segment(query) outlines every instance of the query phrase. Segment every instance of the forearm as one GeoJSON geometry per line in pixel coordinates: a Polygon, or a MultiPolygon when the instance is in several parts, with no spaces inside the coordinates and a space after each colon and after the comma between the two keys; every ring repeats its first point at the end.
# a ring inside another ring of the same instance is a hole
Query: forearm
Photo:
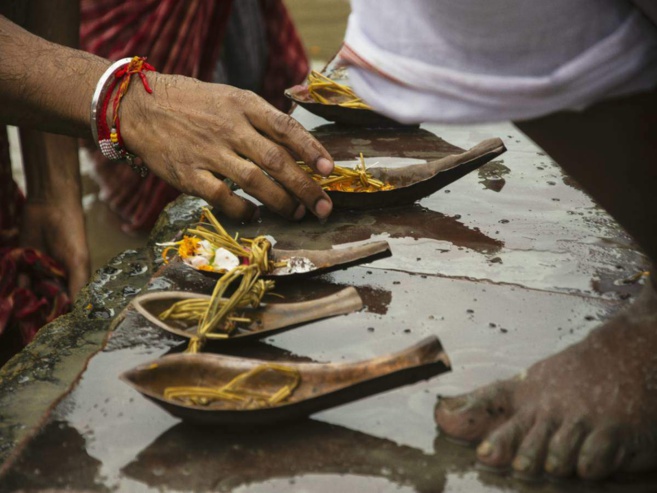
{"type": "MultiPolygon", "coordinates": [[[[244,190],[284,217],[300,219],[308,209],[324,220],[331,212],[331,202],[328,196],[295,161],[300,158],[316,172],[327,176],[334,167],[330,155],[297,121],[278,111],[254,94],[224,85],[202,83],[189,77],[149,73],[145,76],[153,92],[144,90],[138,77],[123,97],[119,108],[121,137],[126,149],[143,160],[151,171],[181,191],[202,197],[234,219],[251,220],[259,214],[254,204],[233,193],[222,178],[229,178],[244,190]]],[[[29,33],[0,16],[0,122],[56,133],[90,137],[90,106],[97,83],[110,65],[108,61],[83,52],[51,43],[29,33]]]]}
{"type": "MultiPolygon", "coordinates": [[[[20,136],[26,179],[28,198],[31,202],[52,202],[64,200],[71,203],[79,203],[81,196],[80,176],[77,139],[67,136],[44,133],[31,129],[21,128],[20,136]]],[[[80,19],[80,0],[28,0],[23,27],[33,34],[60,45],[77,48],[79,41],[80,19]]]]}
{"type": "MultiPolygon", "coordinates": [[[[63,265],[68,275],[69,292],[73,297],[89,279],[89,255],[84,224],[84,216],[81,203],[81,186],[77,138],[42,132],[31,128],[21,127],[20,137],[27,189],[27,202],[23,209],[23,224],[28,226],[21,229],[20,241],[22,246],[36,248],[48,254],[63,265]]],[[[21,21],[23,26],[32,33],[55,43],[72,47],[77,47],[79,36],[79,0],[28,0],[21,21]]],[[[46,118],[52,119],[51,114],[46,113],[46,118]]]]}
{"type": "Polygon", "coordinates": [[[26,31],[0,15],[0,122],[52,132],[90,138],[90,104],[95,86],[100,77],[109,65],[108,61],[90,54],[49,42],[26,31]]]}
{"type": "Polygon", "coordinates": [[[23,210],[20,244],[26,247],[36,248],[46,253],[59,262],[64,268],[68,277],[69,294],[74,297],[88,280],[90,272],[89,251],[86,239],[84,215],[81,203],[81,195],[77,140],[66,136],[40,132],[35,130],[21,129],[21,141],[24,161],[34,164],[25,168],[28,195],[23,210]]]}
{"type": "Polygon", "coordinates": [[[76,139],[60,135],[45,133],[30,129],[21,129],[20,135],[22,152],[23,156],[28,200],[32,202],[58,202],[65,201],[73,203],[79,203],[81,199],[81,185],[78,156],[78,148],[76,139]]]}

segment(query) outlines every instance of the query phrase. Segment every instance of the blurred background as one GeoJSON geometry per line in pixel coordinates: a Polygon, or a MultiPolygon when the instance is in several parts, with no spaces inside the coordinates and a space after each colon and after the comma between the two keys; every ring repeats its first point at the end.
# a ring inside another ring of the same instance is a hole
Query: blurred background
{"type": "MultiPolygon", "coordinates": [[[[287,6],[304,43],[312,68],[321,68],[338,50],[342,41],[350,8],[348,0],[284,0],[287,6]]],[[[93,272],[106,264],[108,260],[126,249],[135,249],[145,245],[149,233],[127,233],[122,230],[120,220],[99,198],[99,189],[92,177],[92,165],[85,151],[81,151],[81,168],[83,180],[83,202],[85,211],[93,272]]],[[[10,146],[14,176],[21,187],[25,190],[18,134],[15,128],[10,128],[10,146]]]]}
{"type": "Polygon", "coordinates": [[[304,42],[309,57],[315,62],[326,62],[337,52],[342,42],[350,9],[348,0],[284,0],[295,22],[297,28],[304,42]]]}

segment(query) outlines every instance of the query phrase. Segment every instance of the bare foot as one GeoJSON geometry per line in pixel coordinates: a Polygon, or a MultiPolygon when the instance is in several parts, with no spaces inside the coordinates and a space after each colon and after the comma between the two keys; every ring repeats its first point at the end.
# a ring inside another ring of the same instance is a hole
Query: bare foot
{"type": "Polygon", "coordinates": [[[484,465],[502,468],[510,466],[519,476],[536,476],[544,472],[557,477],[577,476],[588,479],[602,479],[618,471],[635,472],[657,468],[657,291],[648,281],[639,299],[622,313],[594,331],[584,340],[534,365],[514,379],[493,384],[466,395],[442,399],[436,408],[436,421],[443,432],[450,437],[478,443],[477,458],[484,465]]]}

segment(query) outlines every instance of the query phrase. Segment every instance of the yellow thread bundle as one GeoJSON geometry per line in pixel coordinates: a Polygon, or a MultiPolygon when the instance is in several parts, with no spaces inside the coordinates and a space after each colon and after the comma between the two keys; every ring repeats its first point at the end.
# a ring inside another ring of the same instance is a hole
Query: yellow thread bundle
{"type": "Polygon", "coordinates": [[[225,400],[240,403],[246,408],[259,408],[273,406],[287,399],[299,385],[301,378],[298,371],[291,367],[274,363],[266,363],[239,375],[226,384],[220,387],[182,386],[166,388],[164,392],[165,399],[182,401],[187,404],[206,405],[218,400],[225,400]],[[273,371],[281,374],[289,380],[274,392],[259,392],[255,390],[246,388],[245,384],[254,377],[267,371],[273,371]]]}
{"type": "Polygon", "coordinates": [[[308,90],[311,97],[317,102],[323,104],[330,104],[355,109],[370,109],[372,108],[361,100],[353,91],[350,87],[339,83],[313,70],[308,77],[308,90]]]}

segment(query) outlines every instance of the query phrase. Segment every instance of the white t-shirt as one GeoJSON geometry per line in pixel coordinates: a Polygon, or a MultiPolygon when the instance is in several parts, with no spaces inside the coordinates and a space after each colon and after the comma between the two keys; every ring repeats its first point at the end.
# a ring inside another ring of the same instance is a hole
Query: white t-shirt
{"type": "Polygon", "coordinates": [[[350,81],[357,94],[380,112],[403,122],[473,122],[529,119],[565,109],[581,109],[601,99],[648,90],[657,85],[657,28],[627,1],[621,0],[353,0],[342,56],[351,64],[350,81]]]}

